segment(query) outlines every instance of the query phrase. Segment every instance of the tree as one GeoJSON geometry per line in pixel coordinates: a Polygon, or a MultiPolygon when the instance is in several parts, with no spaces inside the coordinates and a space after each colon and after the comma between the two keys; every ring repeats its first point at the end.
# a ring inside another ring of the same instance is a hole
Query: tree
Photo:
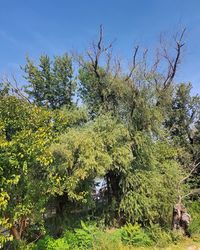
{"type": "Polygon", "coordinates": [[[34,62],[27,58],[27,63],[23,69],[25,73],[25,79],[28,81],[29,85],[25,86],[25,91],[29,96],[30,99],[34,101],[37,105],[42,106],[47,106],[53,109],[62,107],[63,106],[67,106],[69,107],[73,105],[73,97],[75,93],[76,85],[75,80],[73,76],[72,59],[69,55],[65,54],[66,55],[55,57],[53,62],[51,62],[50,58],[45,55],[40,57],[40,61],[39,65],[35,65],[34,62]]]}
{"type": "Polygon", "coordinates": [[[9,91],[10,90],[9,85],[4,82],[1,82],[0,85],[0,97],[2,97],[6,95],[8,95],[9,91]]]}
{"type": "MultiPolygon", "coordinates": [[[[180,162],[183,167],[189,174],[187,178],[184,178],[184,182],[188,183],[194,190],[190,190],[191,195],[195,190],[194,194],[196,195],[196,191],[199,186],[198,182],[199,162],[198,153],[198,123],[200,110],[199,108],[200,100],[198,95],[194,96],[191,95],[191,84],[187,84],[181,83],[175,87],[171,105],[168,106],[166,120],[165,125],[169,129],[170,135],[174,142],[174,144],[181,148],[181,150],[178,158],[180,162]]],[[[187,198],[187,194],[185,197],[187,198]]]]}
{"type": "MultiPolygon", "coordinates": [[[[77,126],[82,124],[87,119],[85,112],[74,108],[69,110],[63,109],[54,111],[44,108],[42,108],[30,103],[23,99],[8,95],[1,98],[0,103],[0,125],[1,129],[0,138],[0,152],[1,156],[0,163],[0,188],[1,192],[0,207],[0,225],[6,229],[11,230],[11,234],[15,239],[19,240],[23,239],[28,231],[29,227],[38,223],[41,225],[43,224],[43,216],[46,210],[46,205],[51,197],[62,193],[62,189],[57,171],[53,167],[54,158],[50,149],[51,144],[56,141],[58,136],[72,126],[77,126]]],[[[0,240],[4,241],[5,237],[0,240]]],[[[63,178],[67,178],[65,175],[63,178]]]]}
{"type": "MultiPolygon", "coordinates": [[[[177,164],[176,159],[179,150],[173,146],[165,139],[154,141],[152,141],[152,138],[140,132],[136,135],[134,151],[136,156],[132,163],[132,167],[123,180],[123,187],[124,192],[120,204],[120,209],[123,213],[126,221],[129,221],[133,223],[137,222],[145,227],[151,226],[151,224],[158,224],[163,227],[171,227],[172,206],[176,203],[179,183],[183,175],[183,171],[180,165],[177,164]]],[[[179,190],[180,194],[184,193],[183,185],[179,190]]]]}
{"type": "Polygon", "coordinates": [[[78,56],[79,68],[77,69],[79,82],[79,94],[86,108],[78,108],[73,103],[76,86],[72,68],[72,60],[70,56],[55,57],[52,63],[48,56],[41,56],[39,65],[35,65],[29,58],[24,69],[29,84],[25,89],[28,97],[10,84],[0,86],[0,152],[2,156],[0,160],[1,186],[0,206],[1,210],[1,226],[11,229],[13,236],[18,239],[23,238],[28,230],[28,225],[37,225],[52,203],[56,206],[56,217],[74,216],[73,212],[86,207],[87,214],[93,209],[98,216],[104,215],[106,225],[118,226],[127,222],[138,223],[145,227],[154,224],[158,224],[163,227],[170,227],[172,208],[177,201],[196,195],[199,190],[199,183],[197,179],[199,172],[199,97],[190,95],[191,85],[182,83],[176,85],[174,81],[177,69],[180,63],[183,41],[184,30],[175,40],[175,49],[171,55],[162,43],[152,65],[148,64],[148,50],[141,51],[139,46],[135,47],[129,69],[122,67],[122,62],[112,55],[113,43],[105,45],[103,38],[103,30],[100,26],[99,40],[86,51],[86,56],[78,56]],[[102,203],[94,201],[95,178],[101,178],[106,183],[106,187],[102,194],[102,203]],[[160,68],[166,65],[166,72],[162,73],[160,68]],[[99,214],[99,205],[102,209],[99,214]]]}
{"type": "Polygon", "coordinates": [[[197,96],[191,96],[190,92],[192,87],[191,84],[185,84],[183,83],[176,86],[174,91],[174,95],[172,99],[172,104],[168,107],[170,108],[169,113],[169,117],[167,121],[166,120],[166,125],[170,130],[170,132],[173,138],[177,138],[177,143],[185,147],[191,147],[193,143],[192,132],[192,127],[196,121],[199,114],[199,97],[197,96]]]}
{"type": "Polygon", "coordinates": [[[180,167],[176,160],[182,150],[183,145],[177,144],[178,150],[174,156],[175,147],[174,149],[175,138],[170,138],[170,134],[164,125],[168,117],[168,111],[171,107],[173,101],[174,85],[174,78],[178,67],[180,63],[182,48],[184,46],[183,39],[185,29],[175,39],[175,52],[171,56],[163,43],[157,56],[153,65],[148,66],[147,54],[148,50],[144,51],[140,57],[138,53],[140,46],[136,46],[133,53],[131,66],[128,72],[121,67],[121,62],[117,60],[117,66],[114,64],[112,54],[112,43],[107,46],[104,45],[102,27],[100,27],[99,39],[96,43],[92,43],[91,49],[86,52],[87,58],[79,57],[80,68],[79,77],[81,86],[80,91],[83,100],[88,106],[88,108],[94,116],[102,113],[111,112],[113,116],[117,116],[124,125],[128,129],[133,160],[131,166],[123,168],[124,174],[114,170],[107,173],[108,180],[114,188],[111,196],[117,199],[116,211],[124,213],[125,221],[131,213],[133,217],[139,218],[139,214],[136,216],[133,211],[138,204],[139,207],[140,219],[138,219],[141,224],[143,219],[149,223],[153,222],[168,223],[172,205],[167,198],[172,190],[162,181],[165,177],[172,181],[173,190],[176,189],[171,197],[171,201],[176,202],[179,191],[182,192],[183,185],[179,188],[179,183],[180,179],[176,175],[181,173],[185,173],[185,168],[180,167]],[[155,202],[159,202],[157,197],[158,187],[163,188],[163,201],[162,206],[166,202],[166,214],[164,215],[167,219],[161,222],[161,216],[159,217],[159,211],[161,207],[152,207],[151,213],[158,215],[151,220],[148,213],[149,221],[145,216],[145,212],[142,208],[140,196],[147,200],[148,194],[148,189],[145,183],[150,183],[146,180],[151,180],[155,189],[155,202]],[[171,154],[165,159],[160,160],[160,156],[157,152],[163,140],[167,152],[168,150],[171,154]],[[166,65],[167,62],[167,69],[165,74],[161,73],[159,66],[166,65]],[[130,207],[125,209],[127,204],[123,206],[125,210],[119,208],[131,200],[130,207]],[[136,197],[137,191],[140,186],[143,193],[136,197]],[[170,157],[172,168],[168,165],[169,157],[170,157]],[[131,198],[131,194],[135,194],[134,199],[131,198]],[[169,148],[172,143],[173,151],[169,148]],[[124,194],[130,193],[130,197],[124,194]],[[139,178],[141,182],[135,180],[139,178]],[[166,170],[162,169],[166,166],[166,170]],[[162,174],[166,171],[165,175],[162,174]]]}
{"type": "Polygon", "coordinates": [[[15,97],[14,96],[2,97],[0,103],[0,109],[1,137],[0,151],[1,155],[0,166],[1,173],[0,177],[1,189],[1,193],[4,197],[1,201],[1,205],[3,208],[0,215],[1,223],[6,220],[11,231],[12,236],[16,239],[21,240],[28,225],[33,223],[39,219],[41,220],[41,216],[44,211],[44,205],[48,196],[49,189],[48,182],[50,168],[48,167],[52,161],[52,158],[48,148],[53,139],[52,134],[52,126],[50,113],[15,97]]]}
{"type": "Polygon", "coordinates": [[[107,197],[108,201],[107,205],[111,207],[112,200],[115,199],[119,202],[121,190],[119,185],[120,179],[115,183],[115,177],[120,176],[125,172],[125,169],[129,167],[131,159],[131,154],[128,137],[128,132],[125,127],[110,115],[105,115],[97,118],[92,122],[90,122],[81,128],[72,128],[65,134],[61,135],[59,142],[52,146],[52,153],[55,159],[54,164],[55,171],[60,177],[63,189],[67,196],[66,202],[73,201],[87,202],[92,200],[91,197],[94,186],[94,179],[97,177],[106,178],[108,189],[107,197]]]}

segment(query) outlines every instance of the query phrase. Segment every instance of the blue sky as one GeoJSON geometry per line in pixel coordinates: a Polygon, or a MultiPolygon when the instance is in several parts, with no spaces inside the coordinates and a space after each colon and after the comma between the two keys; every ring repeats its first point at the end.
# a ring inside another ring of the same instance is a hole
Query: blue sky
{"type": "Polygon", "coordinates": [[[104,25],[106,39],[111,40],[116,39],[115,46],[121,57],[129,57],[131,50],[134,45],[139,44],[144,47],[155,48],[158,43],[160,33],[163,32],[168,36],[173,34],[182,27],[187,27],[187,31],[185,39],[186,43],[182,64],[178,70],[177,81],[191,81],[194,87],[193,92],[200,93],[200,0],[98,0],[23,0],[0,0],[0,76],[12,74],[19,76],[21,73],[19,65],[25,65],[25,56],[28,55],[36,61],[40,54],[59,55],[70,50],[77,49],[82,52],[91,40],[95,39],[100,24],[104,25]]]}

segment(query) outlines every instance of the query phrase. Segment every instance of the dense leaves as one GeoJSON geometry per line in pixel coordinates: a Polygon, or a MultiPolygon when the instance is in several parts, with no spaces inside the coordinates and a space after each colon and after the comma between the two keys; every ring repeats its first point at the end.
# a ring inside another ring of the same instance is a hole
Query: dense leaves
{"type": "MultiPolygon", "coordinates": [[[[103,47],[101,38],[98,44],[93,46],[94,52],[87,52],[88,58],[82,57],[80,66],[76,71],[78,75],[74,76],[71,56],[67,55],[55,57],[53,61],[47,56],[41,56],[37,65],[28,58],[24,68],[27,84],[24,88],[25,93],[20,93],[12,90],[13,86],[8,83],[0,85],[0,225],[4,233],[0,237],[1,242],[12,239],[33,241],[45,234],[45,230],[50,230],[49,224],[54,220],[59,226],[52,234],[59,236],[72,221],[77,221],[81,216],[94,218],[105,226],[121,226],[127,223],[131,223],[124,227],[123,240],[132,244],[138,245],[142,237],[148,246],[151,242],[141,227],[145,228],[155,226],[169,229],[171,225],[172,207],[178,200],[187,201],[192,198],[198,201],[199,180],[200,140],[200,128],[199,113],[200,101],[198,96],[191,96],[191,84],[173,84],[173,77],[169,75],[167,79],[158,71],[144,68],[145,62],[134,64],[129,74],[119,66],[116,71],[109,51],[110,47],[103,47]],[[81,100],[81,108],[74,104],[78,96],[81,100]],[[77,78],[79,88],[76,91],[76,82],[77,78]]],[[[47,237],[38,244],[36,249],[43,249],[43,245],[61,249],[62,245],[66,245],[66,249],[71,249],[71,243],[63,239],[55,240],[51,237],[47,237]]],[[[88,240],[87,244],[91,247],[93,238],[83,222],[84,232],[76,229],[75,234],[78,239],[84,236],[88,240]]],[[[79,242],[78,247],[85,247],[79,242]]]]}
{"type": "Polygon", "coordinates": [[[27,63],[24,69],[25,73],[26,73],[25,77],[29,83],[26,87],[26,91],[31,99],[33,99],[35,103],[41,106],[47,106],[51,108],[59,108],[64,105],[67,106],[72,106],[73,102],[72,98],[73,98],[76,85],[75,81],[73,77],[72,60],[67,54],[63,56],[59,56],[55,57],[54,61],[52,63],[49,57],[45,55],[40,57],[40,62],[38,66],[35,65],[34,62],[27,58],[27,63]]]}

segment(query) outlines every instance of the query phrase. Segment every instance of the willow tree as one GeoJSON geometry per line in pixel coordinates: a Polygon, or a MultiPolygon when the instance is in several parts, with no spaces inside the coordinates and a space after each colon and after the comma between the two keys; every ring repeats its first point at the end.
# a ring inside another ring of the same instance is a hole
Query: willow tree
{"type": "MultiPolygon", "coordinates": [[[[175,50],[169,50],[164,43],[161,43],[152,64],[149,65],[148,50],[144,50],[140,55],[141,50],[139,46],[135,47],[129,69],[125,71],[121,61],[113,57],[113,43],[106,45],[103,38],[103,30],[100,26],[100,32],[98,41],[93,43],[90,48],[86,52],[86,56],[79,56],[78,60],[80,67],[79,73],[80,85],[80,94],[93,117],[110,112],[113,117],[117,117],[125,126],[129,130],[130,144],[133,159],[131,166],[124,176],[120,173],[112,175],[112,170],[106,174],[112,176],[111,182],[116,184],[115,189],[121,193],[118,203],[118,211],[123,218],[134,221],[135,220],[146,225],[152,222],[169,225],[169,215],[172,211],[172,207],[178,198],[179,194],[183,192],[184,184],[178,185],[186,172],[191,170],[191,166],[183,167],[177,159],[182,157],[180,152],[184,152],[181,144],[176,144],[175,138],[170,136],[170,129],[165,127],[166,123],[170,118],[170,114],[169,110],[173,108],[173,97],[175,93],[175,78],[177,70],[181,62],[182,49],[184,45],[183,40],[185,29],[180,33],[176,35],[174,42],[175,46],[175,50]],[[162,189],[163,196],[160,201],[158,194],[162,189]],[[149,184],[152,189],[152,195],[149,194],[149,184]],[[164,74],[162,71],[164,64],[166,68],[164,74]],[[164,147],[166,151],[161,151],[164,147]],[[160,207],[155,205],[160,203],[160,207]]],[[[114,197],[116,192],[112,192],[114,197]]],[[[108,180],[107,184],[109,188],[108,180]]]]}
{"type": "Polygon", "coordinates": [[[130,147],[128,131],[125,126],[116,119],[109,115],[105,115],[97,117],[93,122],[89,122],[82,127],[72,128],[66,133],[61,135],[59,141],[51,147],[54,158],[54,166],[62,184],[63,192],[66,192],[64,208],[69,216],[66,203],[71,201],[74,209],[75,205],[80,206],[86,204],[89,209],[95,209],[95,205],[93,197],[93,192],[95,188],[95,178],[105,178],[107,182],[107,193],[105,197],[106,203],[103,209],[106,210],[108,218],[113,213],[116,217],[118,214],[118,206],[122,192],[122,187],[118,186],[122,177],[130,166],[132,157],[130,147]],[[115,201],[117,206],[108,212],[115,201]],[[76,201],[80,201],[77,204],[76,201]]]}

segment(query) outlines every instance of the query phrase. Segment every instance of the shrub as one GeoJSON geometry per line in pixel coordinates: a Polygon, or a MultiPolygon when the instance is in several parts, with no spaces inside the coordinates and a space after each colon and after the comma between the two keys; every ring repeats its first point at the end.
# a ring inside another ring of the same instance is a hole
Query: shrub
{"type": "Polygon", "coordinates": [[[170,231],[162,229],[158,224],[152,224],[148,231],[147,231],[150,238],[154,243],[155,244],[160,247],[164,247],[168,245],[173,242],[174,243],[176,243],[183,238],[183,236],[181,232],[179,232],[168,230],[170,231]]]}
{"type": "Polygon", "coordinates": [[[38,242],[34,247],[33,245],[32,250],[69,250],[69,246],[65,239],[63,238],[55,239],[51,238],[53,237],[47,236],[43,239],[38,241],[38,242]]]}
{"type": "Polygon", "coordinates": [[[91,224],[87,225],[82,221],[81,222],[81,228],[78,228],[73,231],[66,231],[66,233],[64,235],[65,240],[67,241],[70,247],[70,249],[88,249],[92,248],[93,242],[95,238],[97,231],[97,230],[96,226],[91,224]]]}
{"type": "Polygon", "coordinates": [[[189,227],[189,230],[192,235],[192,233],[199,234],[200,232],[200,201],[196,201],[194,202],[193,202],[189,205],[189,209],[188,210],[190,214],[192,219],[189,227]]]}
{"type": "Polygon", "coordinates": [[[27,249],[26,244],[26,242],[25,241],[13,240],[12,241],[8,241],[4,244],[3,248],[0,247],[0,249],[5,249],[19,250],[23,250],[27,249]]]}
{"type": "Polygon", "coordinates": [[[102,231],[98,231],[96,235],[95,241],[93,243],[93,249],[98,250],[111,250],[122,249],[123,245],[121,239],[121,230],[119,229],[109,229],[111,230],[102,231]]]}
{"type": "Polygon", "coordinates": [[[148,246],[152,245],[152,242],[150,238],[146,232],[141,228],[139,224],[135,224],[133,225],[129,223],[122,228],[121,229],[121,234],[122,242],[124,242],[126,244],[136,246],[148,246]]]}

